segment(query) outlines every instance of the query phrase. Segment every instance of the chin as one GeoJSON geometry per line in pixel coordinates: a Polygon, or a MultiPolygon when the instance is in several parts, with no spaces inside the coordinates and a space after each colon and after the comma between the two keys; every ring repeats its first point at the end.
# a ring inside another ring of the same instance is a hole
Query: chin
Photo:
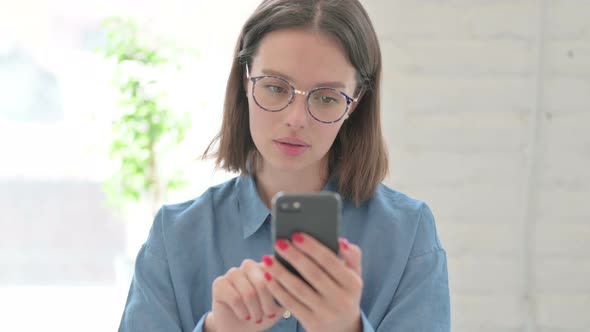
{"type": "Polygon", "coordinates": [[[263,157],[266,166],[281,171],[296,172],[301,171],[308,168],[317,163],[306,158],[302,157],[296,157],[290,158],[282,156],[273,156],[273,158],[267,158],[263,157]]]}
{"type": "Polygon", "coordinates": [[[310,165],[307,163],[303,163],[302,161],[292,160],[276,160],[269,163],[267,164],[271,167],[278,170],[285,171],[295,172],[300,171],[308,167],[310,165]]]}

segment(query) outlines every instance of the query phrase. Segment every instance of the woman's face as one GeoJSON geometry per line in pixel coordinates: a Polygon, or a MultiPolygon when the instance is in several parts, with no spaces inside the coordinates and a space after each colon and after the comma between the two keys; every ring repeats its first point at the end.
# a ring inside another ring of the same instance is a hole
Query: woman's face
{"type": "MultiPolygon", "coordinates": [[[[298,91],[309,91],[318,87],[331,87],[352,97],[356,86],[356,72],[354,67],[349,63],[341,46],[334,38],[324,33],[307,30],[285,29],[269,33],[261,40],[258,50],[249,68],[251,77],[270,75],[282,77],[291,83],[298,91]]],[[[269,167],[277,170],[288,171],[308,170],[325,166],[327,154],[345,118],[335,123],[323,123],[314,119],[307,110],[307,96],[296,94],[292,102],[280,112],[268,112],[259,107],[253,98],[253,83],[248,79],[247,88],[249,111],[250,131],[254,142],[263,159],[263,169],[269,167]]],[[[263,89],[262,84],[257,83],[256,95],[260,102],[259,92],[263,89]]],[[[278,89],[272,85],[265,87],[275,93],[278,89]]],[[[352,103],[347,114],[353,111],[356,104],[352,103]]]]}

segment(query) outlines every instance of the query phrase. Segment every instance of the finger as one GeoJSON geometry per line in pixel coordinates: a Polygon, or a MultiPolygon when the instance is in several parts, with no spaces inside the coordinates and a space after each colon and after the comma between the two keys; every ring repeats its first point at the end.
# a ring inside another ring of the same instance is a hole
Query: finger
{"type": "Polygon", "coordinates": [[[351,243],[345,238],[339,238],[339,254],[345,262],[346,266],[347,266],[355,271],[359,277],[362,277],[362,252],[359,246],[355,245],[351,243]]]}
{"type": "MultiPolygon", "coordinates": [[[[283,286],[279,281],[278,276],[276,279],[268,270],[265,273],[267,287],[272,295],[283,307],[288,309],[299,321],[310,321],[314,314],[312,310],[283,286]]],[[[286,272],[298,279],[299,278],[294,276],[289,271],[286,272]]],[[[319,310],[315,314],[322,314],[319,310]]]]}
{"type": "MultiPolygon", "coordinates": [[[[268,319],[274,319],[278,314],[282,314],[283,309],[278,306],[275,302],[272,296],[266,286],[263,267],[265,263],[258,263],[248,266],[246,272],[247,276],[250,281],[257,291],[258,297],[264,317],[268,319]]],[[[267,256],[264,256],[263,259],[264,260],[267,256]]]]}
{"type": "MultiPolygon", "coordinates": [[[[306,306],[315,309],[320,307],[321,299],[320,295],[309,285],[299,277],[292,273],[282,264],[273,257],[271,257],[273,264],[265,268],[268,273],[288,292],[306,306]]],[[[296,251],[296,248],[289,244],[289,242],[281,239],[277,241],[275,250],[280,253],[282,257],[286,259],[293,254],[291,251],[296,251]]],[[[280,303],[284,305],[278,297],[277,299],[280,303]]]]}
{"type": "MultiPolygon", "coordinates": [[[[329,274],[310,257],[299,249],[298,247],[294,245],[282,250],[279,248],[281,257],[291,264],[312,287],[318,293],[325,297],[332,298],[339,298],[342,294],[341,288],[329,274]]],[[[295,241],[305,241],[297,234],[293,236],[298,240],[295,241]]]]}
{"type": "Polygon", "coordinates": [[[294,240],[293,242],[295,246],[322,267],[327,274],[342,288],[346,288],[356,277],[352,274],[354,274],[338,256],[327,247],[313,237],[303,233],[295,233],[293,236],[294,240]]]}
{"type": "Polygon", "coordinates": [[[233,312],[235,316],[246,321],[251,319],[247,308],[243,302],[241,297],[239,293],[232,284],[227,276],[223,276],[216,279],[213,283],[212,291],[213,295],[213,301],[217,302],[222,305],[229,307],[233,312]]]}
{"type": "Polygon", "coordinates": [[[245,304],[252,319],[255,323],[260,324],[263,319],[263,314],[256,289],[247,277],[245,271],[244,264],[248,263],[243,263],[239,270],[239,273],[234,274],[230,279],[235,288],[237,289],[244,303],[245,304]]]}

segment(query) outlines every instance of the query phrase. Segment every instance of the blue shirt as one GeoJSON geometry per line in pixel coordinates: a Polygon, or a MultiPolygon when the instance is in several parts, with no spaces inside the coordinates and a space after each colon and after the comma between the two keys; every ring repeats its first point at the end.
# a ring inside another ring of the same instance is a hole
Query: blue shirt
{"type": "MultiPolygon", "coordinates": [[[[272,254],[271,231],[268,219],[270,212],[259,196],[254,178],[244,175],[209,189],[200,197],[184,203],[162,207],[156,217],[147,240],[138,253],[134,274],[119,330],[120,332],[143,331],[202,331],[206,315],[211,309],[213,280],[233,267],[238,267],[244,259],[250,258],[259,261],[264,254],[272,254]]],[[[352,201],[344,200],[340,235],[360,246],[362,251],[363,291],[361,301],[361,311],[364,331],[450,331],[450,304],[446,255],[438,238],[432,213],[427,205],[380,184],[371,199],[356,208],[352,201]]],[[[305,331],[292,315],[281,320],[268,331],[305,331]]],[[[329,181],[323,190],[336,191],[335,181],[329,181]]]]}

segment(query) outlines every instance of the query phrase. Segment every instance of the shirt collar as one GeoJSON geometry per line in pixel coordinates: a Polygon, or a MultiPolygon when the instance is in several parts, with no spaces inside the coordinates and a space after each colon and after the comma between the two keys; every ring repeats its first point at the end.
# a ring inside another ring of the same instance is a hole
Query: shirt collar
{"type": "Polygon", "coordinates": [[[238,180],[238,208],[240,219],[242,220],[243,236],[245,239],[255,233],[263,224],[270,214],[270,211],[263,202],[258,192],[254,178],[250,175],[241,175],[238,180]]]}
{"type": "MultiPolygon", "coordinates": [[[[270,216],[271,212],[263,202],[258,192],[254,178],[250,175],[241,175],[238,180],[238,208],[240,219],[242,220],[243,236],[245,239],[255,233],[264,223],[270,216]]],[[[331,176],[323,188],[323,191],[328,191],[337,192],[337,181],[331,176]]]]}

